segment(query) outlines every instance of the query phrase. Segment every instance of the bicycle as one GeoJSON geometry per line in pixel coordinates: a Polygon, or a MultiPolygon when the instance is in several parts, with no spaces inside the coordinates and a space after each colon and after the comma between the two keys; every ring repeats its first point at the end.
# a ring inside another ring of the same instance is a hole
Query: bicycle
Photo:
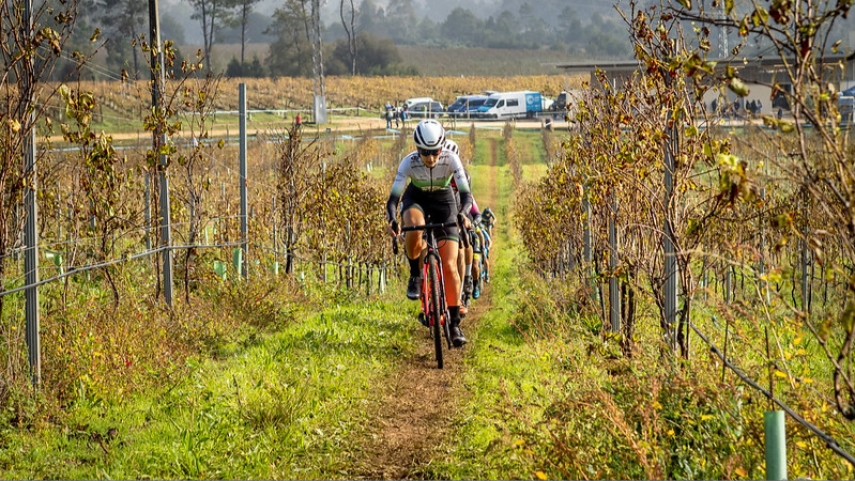
{"type": "MultiPolygon", "coordinates": [[[[451,328],[446,300],[442,262],[435,234],[436,229],[458,226],[463,223],[459,220],[442,223],[427,223],[422,226],[403,227],[400,233],[418,231],[425,232],[427,251],[424,259],[421,292],[422,311],[420,315],[420,321],[430,329],[433,338],[437,363],[439,370],[444,367],[442,340],[443,334],[447,342],[448,349],[452,348],[451,328]]],[[[398,250],[397,239],[393,239],[393,251],[397,256],[398,250]]],[[[464,245],[468,245],[464,236],[460,236],[464,241],[464,245]]]]}

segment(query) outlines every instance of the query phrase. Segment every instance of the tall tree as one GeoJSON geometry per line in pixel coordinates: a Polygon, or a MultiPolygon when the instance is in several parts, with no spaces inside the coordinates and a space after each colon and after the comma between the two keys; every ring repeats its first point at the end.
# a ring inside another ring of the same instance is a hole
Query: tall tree
{"type": "Polygon", "coordinates": [[[342,25],[346,33],[351,67],[351,75],[355,76],[357,71],[356,68],[357,61],[356,24],[356,12],[353,0],[340,0],[340,4],[339,8],[342,25]],[[346,3],[347,3],[349,8],[345,9],[346,3]],[[346,18],[346,10],[348,14],[346,18]]]}
{"type": "Polygon", "coordinates": [[[211,57],[213,46],[216,40],[215,34],[218,29],[229,21],[237,0],[190,0],[195,12],[191,17],[199,20],[201,24],[203,37],[203,51],[205,59],[206,71],[211,72],[211,57]]]}
{"type": "Polygon", "coordinates": [[[312,48],[309,38],[305,33],[304,11],[301,7],[301,0],[287,0],[283,6],[275,11],[274,20],[265,33],[276,33],[276,40],[271,43],[267,60],[267,64],[272,75],[293,76],[302,76],[307,77],[312,74],[312,48]]]}
{"type": "Polygon", "coordinates": [[[95,11],[102,12],[99,19],[105,30],[104,35],[106,39],[107,57],[108,66],[120,69],[128,69],[129,56],[132,64],[131,72],[134,79],[138,79],[140,72],[139,50],[132,45],[142,35],[146,33],[148,19],[147,15],[148,3],[137,0],[97,0],[95,11]]]}
{"type": "Polygon", "coordinates": [[[241,65],[245,65],[246,33],[250,15],[253,11],[254,6],[261,0],[237,0],[236,7],[237,8],[236,17],[240,27],[241,48],[240,61],[241,65]]]}
{"type": "Polygon", "coordinates": [[[386,16],[389,22],[390,34],[394,39],[404,41],[410,41],[411,34],[415,29],[418,19],[415,7],[412,0],[390,0],[386,12],[386,16]]]}

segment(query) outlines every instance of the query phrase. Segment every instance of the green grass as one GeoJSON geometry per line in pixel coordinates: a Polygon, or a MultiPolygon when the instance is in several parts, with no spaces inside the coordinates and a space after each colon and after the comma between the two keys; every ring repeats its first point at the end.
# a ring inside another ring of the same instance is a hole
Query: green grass
{"type": "Polygon", "coordinates": [[[201,360],[177,366],[174,375],[163,374],[162,388],[138,396],[126,404],[105,404],[82,391],[63,424],[43,426],[30,433],[7,428],[0,432],[0,478],[42,478],[83,479],[102,478],[337,478],[348,469],[351,439],[357,439],[371,417],[377,382],[393,371],[400,356],[413,350],[412,335],[416,328],[411,309],[402,310],[399,303],[384,301],[330,307],[262,340],[256,346],[237,350],[223,361],[201,360]]]}

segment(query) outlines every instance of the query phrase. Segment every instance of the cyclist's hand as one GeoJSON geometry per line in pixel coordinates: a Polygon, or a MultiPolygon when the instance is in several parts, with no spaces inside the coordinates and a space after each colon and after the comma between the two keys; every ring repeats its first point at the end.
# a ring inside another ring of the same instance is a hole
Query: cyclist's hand
{"type": "Polygon", "coordinates": [[[462,214],[463,227],[468,230],[472,230],[472,224],[470,220],[467,216],[463,215],[462,214]]]}
{"type": "Polygon", "coordinates": [[[400,230],[397,221],[393,221],[389,223],[389,225],[387,231],[392,238],[397,238],[400,234],[400,230]]]}

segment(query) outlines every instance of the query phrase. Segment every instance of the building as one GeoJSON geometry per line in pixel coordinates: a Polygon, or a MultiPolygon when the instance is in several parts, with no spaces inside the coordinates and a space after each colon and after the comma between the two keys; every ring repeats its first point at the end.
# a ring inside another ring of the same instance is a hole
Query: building
{"type": "MultiPolygon", "coordinates": [[[[789,76],[785,73],[792,62],[786,62],[778,57],[757,57],[755,58],[729,59],[715,60],[717,69],[722,71],[728,66],[736,68],[740,77],[749,89],[749,94],[742,99],[731,91],[723,84],[706,92],[704,101],[708,108],[715,104],[721,112],[727,112],[726,107],[731,108],[736,104],[742,109],[748,104],[760,105],[761,109],[758,114],[774,114],[778,109],[789,110],[789,106],[783,97],[773,99],[771,85],[778,84],[785,89],[790,88],[789,76]]],[[[555,65],[557,68],[569,73],[590,72],[590,85],[595,86],[599,83],[595,73],[598,69],[604,71],[615,87],[619,87],[642,66],[638,60],[608,60],[606,61],[576,62],[555,65]]],[[[828,68],[828,79],[836,85],[839,92],[855,85],[855,59],[838,54],[824,57],[824,61],[828,68]],[[842,62],[844,69],[837,68],[842,62]]]]}

